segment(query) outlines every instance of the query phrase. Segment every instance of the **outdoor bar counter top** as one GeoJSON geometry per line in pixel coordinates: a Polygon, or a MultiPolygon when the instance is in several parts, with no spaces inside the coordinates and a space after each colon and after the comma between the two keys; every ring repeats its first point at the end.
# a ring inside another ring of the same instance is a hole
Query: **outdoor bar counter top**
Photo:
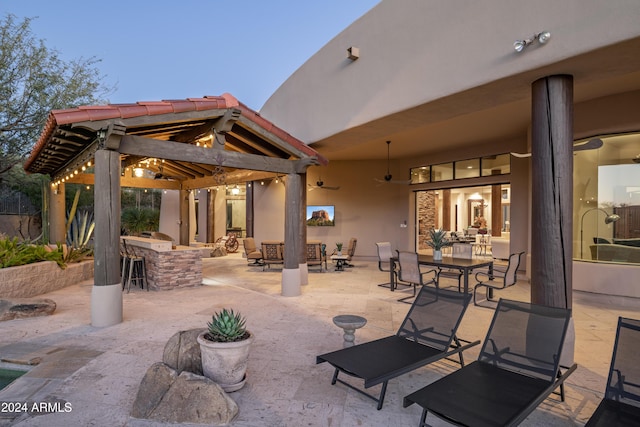
{"type": "Polygon", "coordinates": [[[186,246],[173,247],[171,241],[162,240],[132,236],[121,236],[130,251],[134,251],[136,255],[144,257],[148,288],[152,290],[167,290],[178,288],[198,286],[202,285],[202,263],[203,249],[186,246]]]}

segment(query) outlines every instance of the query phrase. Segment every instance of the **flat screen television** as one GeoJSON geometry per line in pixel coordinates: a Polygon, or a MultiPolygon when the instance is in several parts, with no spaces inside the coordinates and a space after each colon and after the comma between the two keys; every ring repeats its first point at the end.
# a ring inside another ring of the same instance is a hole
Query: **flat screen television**
{"type": "Polygon", "coordinates": [[[308,205],[306,209],[306,221],[308,226],[335,226],[335,210],[333,205],[308,205]]]}

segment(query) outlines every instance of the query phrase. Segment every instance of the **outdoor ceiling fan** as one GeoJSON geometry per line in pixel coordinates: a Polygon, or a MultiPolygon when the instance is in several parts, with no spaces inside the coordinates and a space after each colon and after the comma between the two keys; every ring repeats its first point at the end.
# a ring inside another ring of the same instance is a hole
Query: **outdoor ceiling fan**
{"type": "Polygon", "coordinates": [[[387,145],[387,174],[385,175],[383,180],[376,178],[373,179],[379,183],[402,184],[406,185],[410,184],[410,180],[392,180],[392,176],[390,172],[390,147],[391,141],[386,141],[387,145]]]}
{"type": "Polygon", "coordinates": [[[180,180],[180,177],[176,176],[172,176],[164,174],[163,168],[164,167],[160,166],[158,168],[158,172],[156,172],[153,179],[158,180],[162,179],[165,180],[180,180]]]}
{"type": "Polygon", "coordinates": [[[316,180],[316,185],[308,184],[309,190],[309,191],[313,191],[314,189],[329,190],[339,190],[341,186],[325,186],[321,176],[319,176],[317,182],[316,180]]]}
{"type": "MultiPolygon", "coordinates": [[[[579,151],[583,151],[587,150],[598,149],[603,146],[603,141],[599,138],[595,138],[586,142],[573,145],[573,152],[579,151]]],[[[524,158],[531,157],[531,153],[521,153],[511,152],[510,154],[515,157],[524,158]]]]}

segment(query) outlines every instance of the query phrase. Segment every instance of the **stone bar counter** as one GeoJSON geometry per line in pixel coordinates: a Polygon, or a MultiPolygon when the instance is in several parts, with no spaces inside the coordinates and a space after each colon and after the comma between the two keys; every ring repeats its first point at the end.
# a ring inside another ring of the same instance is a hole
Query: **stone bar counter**
{"type": "Polygon", "coordinates": [[[122,236],[129,250],[133,249],[136,255],[144,257],[145,261],[147,283],[150,290],[167,290],[178,288],[198,286],[202,285],[202,262],[203,250],[198,248],[183,246],[172,247],[172,242],[162,240],[130,236],[122,236]]]}

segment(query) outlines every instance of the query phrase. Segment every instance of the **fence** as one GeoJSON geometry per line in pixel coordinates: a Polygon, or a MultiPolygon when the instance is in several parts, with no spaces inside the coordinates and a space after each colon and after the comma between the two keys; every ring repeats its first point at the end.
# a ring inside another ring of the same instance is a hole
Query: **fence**
{"type": "Polygon", "coordinates": [[[0,214],[5,215],[32,215],[38,213],[39,209],[36,209],[28,198],[20,192],[8,189],[0,189],[0,214]]]}

